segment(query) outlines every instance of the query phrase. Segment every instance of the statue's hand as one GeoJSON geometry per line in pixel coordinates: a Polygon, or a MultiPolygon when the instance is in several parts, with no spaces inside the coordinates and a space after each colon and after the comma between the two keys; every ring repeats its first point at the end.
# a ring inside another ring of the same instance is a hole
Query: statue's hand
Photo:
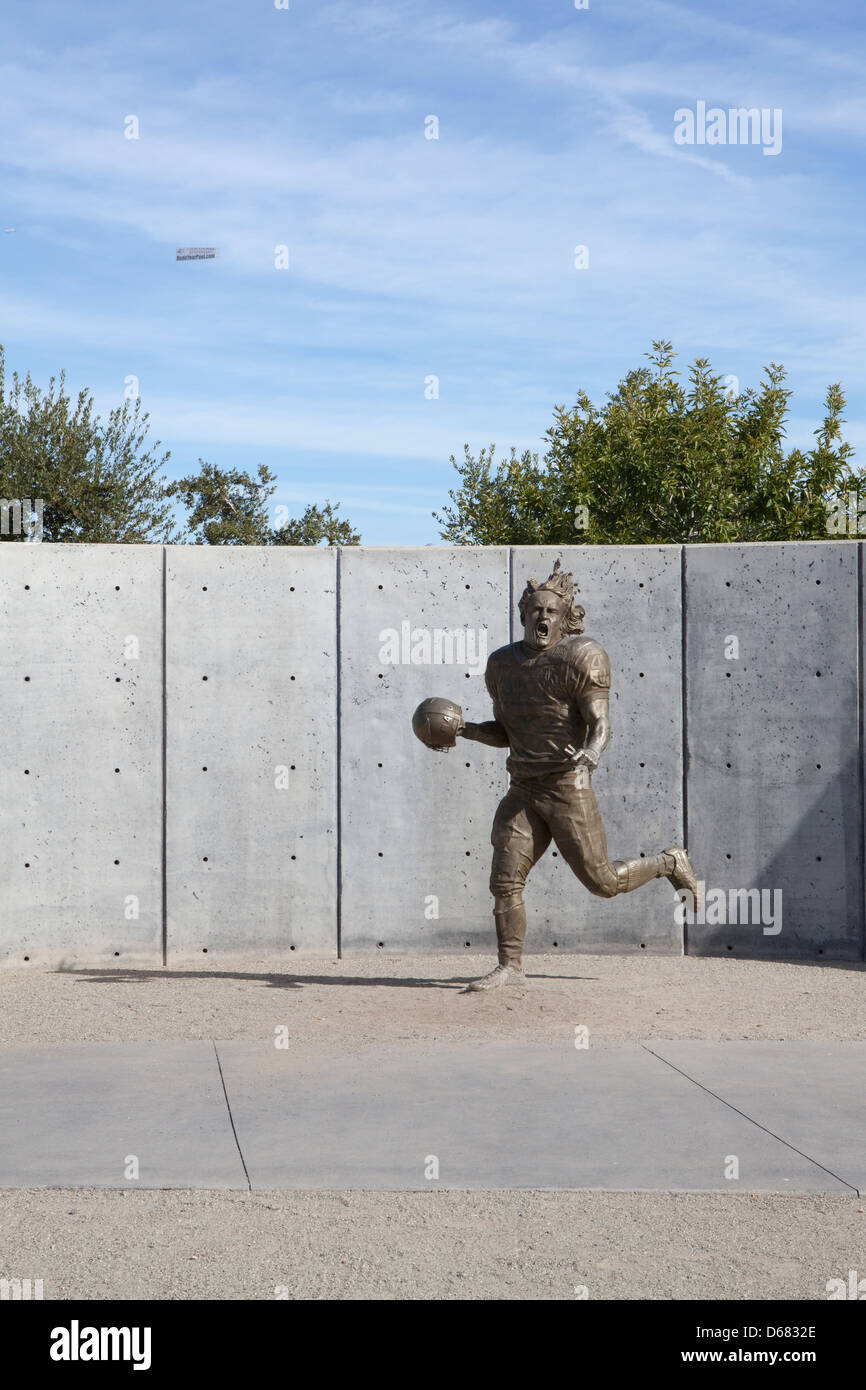
{"type": "Polygon", "coordinates": [[[432,746],[432,751],[437,752],[445,752],[449,751],[456,746],[456,741],[466,728],[466,724],[461,712],[458,726],[453,730],[453,741],[446,744],[440,744],[432,746]]]}
{"type": "Polygon", "coordinates": [[[586,767],[591,773],[597,769],[599,760],[597,755],[591,750],[587,748],[577,750],[570,744],[563,750],[570,754],[575,768],[586,767]]]}

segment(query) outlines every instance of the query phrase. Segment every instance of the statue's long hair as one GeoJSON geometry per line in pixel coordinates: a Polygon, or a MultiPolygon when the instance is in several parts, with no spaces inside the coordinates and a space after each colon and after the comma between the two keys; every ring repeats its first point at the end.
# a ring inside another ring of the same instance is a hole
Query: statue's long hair
{"type": "Polygon", "coordinates": [[[584,629],[585,608],[576,602],[573,574],[561,571],[561,562],[556,560],[553,571],[546,581],[540,584],[533,579],[529,579],[519,602],[519,611],[521,623],[525,626],[527,604],[532,595],[541,590],[551,590],[568,601],[570,606],[564,621],[564,631],[568,634],[581,634],[584,629]]]}

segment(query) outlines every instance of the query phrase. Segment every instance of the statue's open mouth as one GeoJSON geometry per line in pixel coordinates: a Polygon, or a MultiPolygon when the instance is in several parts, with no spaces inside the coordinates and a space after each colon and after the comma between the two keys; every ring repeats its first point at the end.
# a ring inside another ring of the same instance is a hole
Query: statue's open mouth
{"type": "Polygon", "coordinates": [[[539,637],[547,637],[549,634],[549,628],[547,623],[543,621],[536,624],[536,635],[539,637]]]}

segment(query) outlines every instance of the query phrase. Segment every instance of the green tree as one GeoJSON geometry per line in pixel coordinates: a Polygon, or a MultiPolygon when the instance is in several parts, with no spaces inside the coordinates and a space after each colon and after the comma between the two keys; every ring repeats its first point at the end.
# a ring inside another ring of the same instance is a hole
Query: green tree
{"type": "MultiPolygon", "coordinates": [[[[7,386],[5,352],[0,345],[0,498],[42,500],[42,539],[49,542],[156,543],[174,540],[173,512],[161,474],[171,454],[159,454],[159,442],[147,443],[149,415],[141,413],[141,401],[126,401],[103,420],[94,414],[94,398],[82,389],[75,403],[65,390],[65,372],[43,392],[28,375],[22,379],[15,372],[7,386]]],[[[1,540],[22,540],[8,528],[1,540]]]]}
{"type": "Polygon", "coordinates": [[[269,500],[276,489],[277,478],[265,465],[259,465],[257,482],[250,474],[237,469],[225,470],[199,459],[199,472],[169,485],[168,492],[179,499],[187,509],[186,535],[195,544],[226,545],[316,545],[324,541],[329,545],[356,545],[361,540],[349,522],[335,516],[339,506],[326,501],[323,509],[311,503],[299,519],[291,519],[277,529],[271,526],[269,500]]]}
{"type": "Polygon", "coordinates": [[[347,546],[360,544],[360,537],[347,519],[338,518],[336,514],[340,504],[332,505],[327,499],[323,508],[311,503],[299,519],[290,521],[272,533],[273,543],[281,545],[317,545],[324,541],[330,546],[347,546]]]}
{"type": "Polygon", "coordinates": [[[600,409],[581,391],[573,408],[556,406],[543,459],[528,451],[497,460],[494,445],[473,457],[466,445],[464,462],[452,461],[462,481],[439,520],[443,539],[456,544],[641,544],[828,539],[828,512],[837,499],[860,487],[862,475],[851,467],[852,447],[841,439],[845,397],[838,383],[827,388],[824,419],[811,450],[785,450],[785,426],[791,392],[784,388],[785,370],[774,363],[764,370],[761,387],[734,395],[704,359],[694,361],[685,386],[672,366],[676,354],[668,341],[657,341],[648,357],[653,366],[631,371],[600,409]]]}
{"type": "Polygon", "coordinates": [[[271,531],[268,513],[268,499],[275,489],[277,479],[264,464],[259,466],[257,482],[247,473],[237,469],[224,470],[199,458],[199,472],[169,484],[168,489],[170,495],[179,499],[187,509],[186,536],[193,544],[226,545],[264,545],[270,543],[271,531]]]}

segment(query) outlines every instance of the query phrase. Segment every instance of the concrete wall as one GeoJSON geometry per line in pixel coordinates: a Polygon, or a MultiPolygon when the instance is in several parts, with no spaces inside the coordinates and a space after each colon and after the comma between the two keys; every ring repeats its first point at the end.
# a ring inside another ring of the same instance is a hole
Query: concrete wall
{"type": "Polygon", "coordinates": [[[505,752],[464,741],[450,754],[430,754],[411,735],[410,713],[428,693],[450,696],[476,721],[491,717],[482,671],[488,652],[520,635],[516,604],[528,577],[545,578],[557,557],[576,574],[587,628],[611,653],[613,739],[594,781],[613,859],[651,853],[684,839],[715,903],[706,920],[684,925],[671,886],[662,880],[611,902],[586,894],[551,848],[528,880],[529,949],[692,952],[822,960],[862,959],[864,947],[861,683],[863,636],[859,543],[836,541],[792,546],[343,549],[0,545],[0,704],[6,736],[0,786],[0,960],[77,964],[156,963],[248,952],[398,951],[494,947],[488,881],[492,814],[506,786],[505,752]],[[781,925],[762,921],[761,888],[781,925]]]}

